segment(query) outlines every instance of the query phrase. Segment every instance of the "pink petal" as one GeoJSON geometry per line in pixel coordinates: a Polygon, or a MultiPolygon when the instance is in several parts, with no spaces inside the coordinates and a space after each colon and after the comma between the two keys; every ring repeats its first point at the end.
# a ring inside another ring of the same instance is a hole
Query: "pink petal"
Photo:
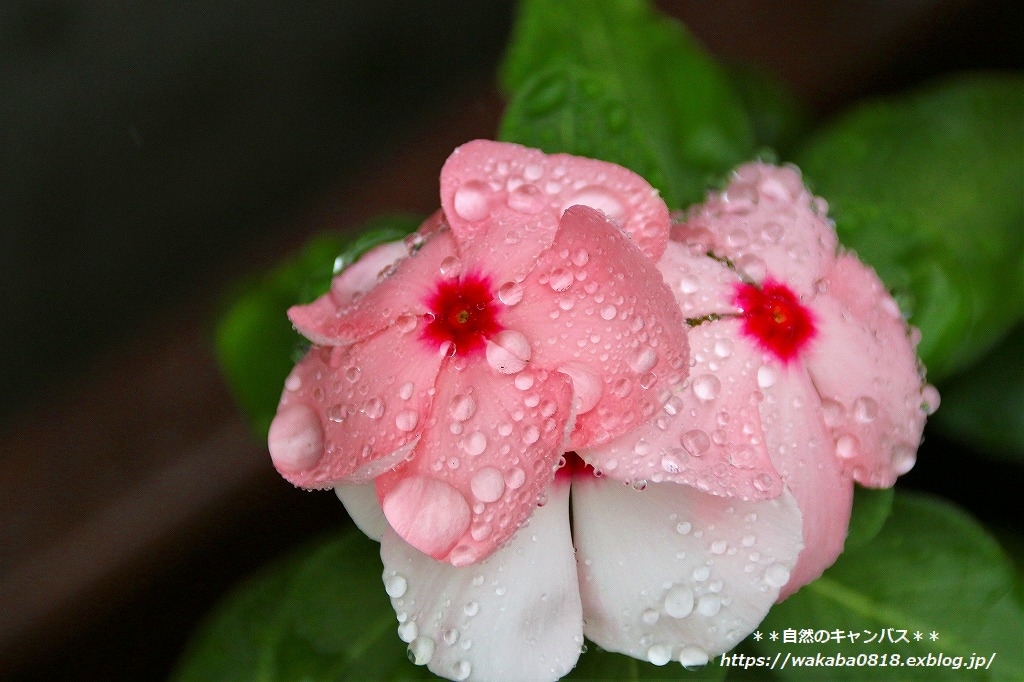
{"type": "Polygon", "coordinates": [[[576,476],[572,482],[573,525],[587,637],[604,648],[663,665],[671,660],[698,665],[735,646],[762,621],[789,576],[801,548],[800,511],[788,491],[772,501],[747,502],[717,497],[671,483],[654,484],[639,492],[626,485],[589,476],[576,476]]]}
{"type": "Polygon", "coordinates": [[[685,319],[694,320],[712,315],[739,314],[734,304],[735,287],[741,281],[737,273],[718,260],[697,249],[693,249],[691,244],[670,241],[658,264],[658,268],[675,297],[685,319]]]}
{"type": "Polygon", "coordinates": [[[388,523],[381,508],[376,493],[376,486],[372,483],[341,483],[334,487],[336,495],[342,503],[353,522],[362,532],[372,539],[379,542],[388,527],[388,523]]]}
{"type": "Polygon", "coordinates": [[[647,481],[684,483],[714,495],[750,500],[774,498],[782,492],[782,481],[768,454],[758,408],[761,399],[759,379],[768,379],[761,353],[739,335],[739,320],[726,319],[699,325],[690,331],[691,365],[690,377],[681,391],[673,394],[654,418],[603,447],[582,449],[578,453],[596,469],[612,478],[627,482],[647,481]]]}
{"type": "Polygon", "coordinates": [[[542,493],[549,487],[558,461],[563,452],[571,417],[571,381],[563,374],[530,369],[510,376],[498,373],[485,362],[460,363],[457,358],[445,365],[438,379],[433,412],[410,462],[377,478],[378,494],[390,524],[406,541],[432,557],[460,566],[479,561],[503,545],[530,515],[542,493]]]}
{"type": "Polygon", "coordinates": [[[364,482],[393,466],[409,455],[420,434],[431,404],[434,382],[443,357],[410,337],[413,333],[391,326],[360,343],[338,347],[314,347],[289,375],[269,437],[271,455],[280,473],[295,485],[308,488],[327,488],[341,481],[364,482]],[[306,447],[300,437],[304,433],[318,444],[317,448],[306,447]]]}
{"type": "Polygon", "coordinates": [[[650,418],[685,377],[687,345],[684,322],[669,290],[651,261],[598,211],[578,205],[565,211],[554,244],[538,258],[535,269],[524,283],[522,301],[507,308],[502,319],[512,328],[521,329],[533,343],[531,365],[563,371],[572,379],[577,402],[577,419],[570,448],[603,443],[650,418]]]}
{"type": "Polygon", "coordinates": [[[364,339],[392,324],[404,316],[420,316],[428,312],[426,300],[435,284],[443,260],[456,254],[454,241],[449,231],[441,230],[434,233],[414,255],[384,265],[384,270],[372,271],[397,253],[399,247],[393,244],[373,250],[339,276],[332,285],[332,290],[309,305],[291,307],[288,312],[290,320],[305,337],[322,345],[343,345],[364,339]],[[347,275],[355,267],[355,274],[347,275]],[[373,287],[366,291],[367,284],[373,287]]]}
{"type": "Polygon", "coordinates": [[[537,508],[527,523],[504,548],[497,551],[485,564],[460,568],[433,560],[413,548],[389,529],[382,538],[381,555],[384,564],[383,581],[399,620],[398,635],[409,644],[409,658],[445,678],[463,680],[557,680],[574,667],[583,643],[581,605],[568,518],[569,485],[554,485],[545,506],[537,508]]]}
{"type": "Polygon", "coordinates": [[[808,353],[806,361],[810,374],[823,402],[825,419],[845,472],[862,484],[874,487],[889,487],[913,466],[928,410],[938,406],[928,406],[923,392],[925,388],[909,327],[900,315],[898,307],[874,272],[851,255],[842,255],[823,282],[825,290],[813,303],[820,320],[820,340],[808,353]]]}
{"type": "Polygon", "coordinates": [[[816,281],[827,271],[835,255],[838,242],[834,229],[826,216],[828,204],[806,191],[796,167],[777,167],[762,163],[749,163],[737,169],[725,192],[713,195],[688,220],[687,227],[697,231],[707,230],[711,235],[711,249],[716,256],[729,259],[744,278],[758,284],[769,275],[793,288],[801,296],[812,295],[816,281]]]}
{"type": "Polygon", "coordinates": [[[669,219],[667,209],[655,190],[640,176],[624,168],[606,162],[563,154],[549,156],[540,151],[513,144],[477,139],[456,149],[446,162],[441,172],[441,203],[462,252],[469,260],[478,263],[500,261],[502,268],[499,274],[509,281],[522,281],[532,269],[535,258],[553,241],[555,228],[564,211],[572,205],[588,205],[604,212],[654,261],[660,256],[668,237],[669,219]]]}
{"type": "Polygon", "coordinates": [[[833,564],[843,549],[852,507],[853,484],[842,472],[839,461],[835,454],[834,441],[824,425],[820,401],[808,375],[800,364],[796,363],[780,374],[777,381],[764,389],[765,400],[761,404],[764,431],[770,454],[787,487],[795,497],[802,513],[804,549],[780,597],[780,601],[822,574],[824,570],[833,564]]]}

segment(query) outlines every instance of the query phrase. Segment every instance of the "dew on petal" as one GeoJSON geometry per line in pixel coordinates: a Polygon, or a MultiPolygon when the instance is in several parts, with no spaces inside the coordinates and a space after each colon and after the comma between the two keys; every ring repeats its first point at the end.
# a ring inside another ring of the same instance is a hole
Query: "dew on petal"
{"type": "Polygon", "coordinates": [[[603,212],[606,216],[621,225],[626,216],[625,207],[619,197],[614,194],[608,189],[597,186],[590,186],[582,189],[563,205],[563,211],[574,205],[585,205],[603,212]]]}
{"type": "Polygon", "coordinates": [[[782,587],[789,581],[790,575],[790,571],[784,566],[777,563],[772,563],[765,571],[764,579],[767,584],[773,587],[782,587]]]}
{"type": "Polygon", "coordinates": [[[658,360],[658,354],[654,349],[648,346],[643,346],[632,355],[629,361],[630,366],[633,371],[639,374],[645,373],[651,370],[656,364],[658,360]]]}
{"type": "Polygon", "coordinates": [[[524,289],[522,285],[516,282],[508,281],[501,285],[498,290],[498,299],[504,304],[508,306],[513,306],[519,303],[522,299],[524,295],[524,289]]]}
{"type": "Polygon", "coordinates": [[[720,597],[715,594],[706,594],[698,600],[696,609],[699,613],[705,616],[712,617],[718,614],[721,609],[722,601],[720,597]]]}
{"type": "Polygon", "coordinates": [[[858,422],[865,423],[870,423],[878,416],[879,408],[878,402],[869,397],[860,397],[854,401],[852,412],[854,417],[858,422]]]}
{"type": "Polygon", "coordinates": [[[457,421],[465,421],[472,417],[476,410],[476,401],[471,395],[465,394],[459,394],[453,397],[449,405],[449,412],[453,419],[457,421]]]}
{"type": "Polygon", "coordinates": [[[682,649],[678,659],[684,668],[690,669],[706,665],[709,661],[708,653],[694,646],[687,646],[682,649]]]}
{"type": "Polygon", "coordinates": [[[593,409],[599,401],[603,392],[601,379],[590,367],[581,363],[568,363],[558,368],[558,371],[568,375],[573,384],[573,400],[577,415],[586,413],[593,409]]]}
{"type": "Polygon", "coordinates": [[[395,326],[401,333],[408,333],[413,331],[419,322],[417,316],[407,312],[399,315],[395,320],[395,326]]]}
{"type": "Polygon", "coordinates": [[[762,365],[757,372],[757,383],[760,388],[767,388],[772,386],[777,382],[779,375],[778,371],[774,367],[767,365],[762,365]]]}
{"type": "Polygon", "coordinates": [[[491,467],[485,467],[476,472],[471,480],[471,489],[475,497],[483,502],[493,502],[501,498],[505,490],[505,484],[504,475],[497,468],[491,467]]]}
{"type": "Polygon", "coordinates": [[[836,439],[835,451],[836,455],[841,459],[847,460],[856,457],[859,453],[859,443],[855,436],[849,434],[845,434],[836,439]]]}
{"type": "Polygon", "coordinates": [[[392,575],[385,580],[385,590],[390,597],[396,599],[401,597],[406,593],[407,587],[407,582],[405,578],[399,575],[392,575]]]}
{"type": "Polygon", "coordinates": [[[697,429],[686,431],[681,437],[680,442],[684,449],[692,456],[699,457],[710,448],[711,440],[709,436],[705,431],[697,429]]]}
{"type": "Polygon", "coordinates": [[[684,585],[675,585],[667,592],[664,602],[665,611],[670,617],[678,619],[686,617],[692,612],[695,601],[694,595],[692,590],[684,585]]]}
{"type": "Polygon", "coordinates": [[[490,214],[489,199],[490,192],[484,183],[477,181],[469,181],[457,189],[454,195],[453,205],[455,213],[464,220],[474,222],[484,219],[490,214]]]}
{"type": "Polygon", "coordinates": [[[371,419],[377,419],[383,416],[386,409],[386,405],[383,399],[378,396],[376,396],[367,400],[363,408],[363,411],[366,416],[371,419]]]}
{"type": "Polygon", "coordinates": [[[709,374],[704,374],[694,380],[692,385],[694,394],[702,401],[710,401],[716,399],[721,390],[721,383],[719,379],[713,375],[709,374]]]}
{"type": "Polygon", "coordinates": [[[395,424],[398,429],[405,432],[410,432],[414,430],[418,423],[418,415],[415,411],[409,410],[405,410],[398,413],[395,418],[395,424]]]}
{"type": "Polygon", "coordinates": [[[564,268],[555,268],[549,275],[548,283],[551,289],[557,292],[561,292],[567,290],[572,284],[574,280],[573,274],[564,268]]]}
{"type": "Polygon", "coordinates": [[[520,468],[517,467],[512,469],[505,474],[505,483],[508,488],[514,490],[523,486],[526,478],[525,472],[520,468]]]}
{"type": "Polygon", "coordinates": [[[302,403],[283,408],[275,417],[271,425],[268,436],[268,447],[275,466],[280,470],[290,472],[300,471],[312,467],[320,458],[324,448],[324,432],[318,417],[312,409],[302,403]]]}
{"type": "Polygon", "coordinates": [[[544,209],[547,203],[547,198],[541,189],[535,185],[526,183],[521,185],[509,193],[506,201],[509,208],[524,214],[534,214],[544,209]]]}
{"type": "Polygon", "coordinates": [[[495,370],[503,374],[514,374],[523,370],[532,356],[532,349],[528,340],[523,334],[517,331],[506,329],[496,334],[486,342],[486,358],[489,365],[495,370]]]}
{"type": "Polygon", "coordinates": [[[659,666],[665,666],[671,659],[672,652],[670,646],[665,644],[658,644],[650,647],[647,652],[647,658],[650,663],[659,666]]]}
{"type": "Polygon", "coordinates": [[[448,279],[452,279],[457,277],[462,274],[463,266],[462,261],[456,256],[446,256],[441,262],[439,266],[440,272],[442,276],[448,279]]]}
{"type": "Polygon", "coordinates": [[[474,431],[465,438],[462,442],[462,446],[465,451],[472,456],[477,456],[483,453],[487,446],[487,438],[481,431],[474,431]]]}
{"type": "Polygon", "coordinates": [[[435,649],[435,641],[427,636],[416,637],[408,646],[407,654],[410,661],[416,665],[426,665],[432,660],[435,649]]]}

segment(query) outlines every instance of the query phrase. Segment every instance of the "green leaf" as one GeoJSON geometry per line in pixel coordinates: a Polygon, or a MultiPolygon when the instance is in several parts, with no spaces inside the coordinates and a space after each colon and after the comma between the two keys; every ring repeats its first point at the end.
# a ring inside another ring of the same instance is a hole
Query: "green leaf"
{"type": "Polygon", "coordinates": [[[292,305],[310,302],[329,289],[331,278],[373,247],[383,243],[400,239],[418,227],[421,219],[410,216],[388,216],[371,221],[356,235],[326,234],[313,238],[301,252],[262,278],[243,283],[235,293],[217,325],[215,337],[217,356],[230,388],[257,433],[265,436],[276,410],[285,378],[300,355],[306,342],[294,330],[285,313],[292,305]]]}
{"type": "Polygon", "coordinates": [[[748,113],[754,134],[755,144],[758,149],[767,148],[785,157],[804,133],[809,123],[809,113],[784,81],[768,71],[755,65],[728,63],[726,73],[743,107],[748,113]]]}
{"type": "Polygon", "coordinates": [[[941,386],[941,408],[931,419],[938,429],[950,438],[988,453],[1024,464],[1024,361],[1024,327],[1018,327],[1009,334],[998,347],[978,364],[941,386]]]}
{"type": "Polygon", "coordinates": [[[1024,78],[1013,75],[963,75],[903,97],[866,103],[813,137],[795,157],[815,192],[829,201],[842,242],[878,271],[923,335],[919,351],[934,382],[967,367],[998,341],[1024,315],[1024,194],[1021,190],[1024,173],[1024,78]]]}
{"type": "Polygon", "coordinates": [[[412,665],[406,657],[405,646],[396,634],[395,615],[382,584],[379,545],[354,529],[338,537],[291,557],[244,584],[212,613],[190,644],[172,679],[182,682],[214,680],[402,680],[435,679],[426,669],[412,665]]]}
{"type": "Polygon", "coordinates": [[[858,485],[855,490],[852,513],[847,535],[844,546],[844,551],[850,551],[864,545],[876,537],[884,526],[891,513],[894,496],[894,488],[874,489],[862,487],[858,485]]]}
{"type": "Polygon", "coordinates": [[[657,187],[671,208],[681,208],[703,199],[707,185],[717,183],[727,171],[753,155],[754,141],[750,122],[725,73],[709,58],[680,24],[656,14],[644,0],[526,0],[522,4],[502,73],[501,83],[510,100],[500,131],[500,139],[555,152],[565,152],[607,160],[631,168],[657,187]]]}
{"type": "Polygon", "coordinates": [[[773,608],[759,628],[764,636],[760,642],[748,639],[745,645],[761,656],[809,656],[896,654],[904,664],[909,657],[960,657],[964,667],[973,655],[996,656],[988,670],[956,670],[946,667],[887,667],[863,665],[859,667],[777,667],[771,672],[780,679],[909,679],[992,680],[1017,679],[1024,666],[1024,607],[1019,600],[1019,581],[1009,560],[994,539],[971,517],[946,502],[927,496],[897,492],[888,522],[871,542],[844,554],[823,576],[773,608]],[[783,634],[786,629],[860,633],[858,641],[830,641],[811,644],[783,644],[783,634]],[[908,642],[866,641],[883,631],[897,639],[904,630],[908,642]],[[774,630],[780,639],[774,642],[766,635],[774,630]],[[929,639],[932,632],[937,633],[937,641],[929,639]],[[917,642],[914,632],[923,633],[917,642]]]}

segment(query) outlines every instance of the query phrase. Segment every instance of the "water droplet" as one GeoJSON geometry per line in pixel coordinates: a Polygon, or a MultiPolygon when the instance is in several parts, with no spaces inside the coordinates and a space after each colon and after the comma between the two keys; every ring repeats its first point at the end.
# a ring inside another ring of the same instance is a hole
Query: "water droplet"
{"type": "Polygon", "coordinates": [[[870,423],[876,418],[879,412],[879,405],[875,400],[869,397],[861,397],[856,399],[853,405],[853,415],[856,420],[862,423],[870,423]]]}
{"type": "Polygon", "coordinates": [[[682,465],[678,456],[672,453],[667,453],[662,456],[661,463],[661,467],[666,473],[673,474],[678,474],[682,469],[682,465]]]}
{"type": "Polygon", "coordinates": [[[462,261],[456,256],[446,256],[441,262],[439,266],[440,272],[443,277],[449,279],[453,279],[461,275],[463,268],[462,261]]]}
{"type": "Polygon", "coordinates": [[[268,436],[269,450],[275,465],[280,471],[301,471],[314,465],[321,457],[324,447],[324,432],[318,417],[312,409],[303,404],[287,406],[277,414],[272,422],[268,436]]]}
{"type": "Polygon", "coordinates": [[[692,528],[691,522],[684,521],[677,524],[676,529],[679,534],[684,535],[689,534],[692,528]]]}
{"type": "Polygon", "coordinates": [[[650,647],[647,652],[647,658],[650,663],[659,666],[665,666],[671,659],[671,646],[664,644],[658,644],[650,647]]]}
{"type": "Polygon", "coordinates": [[[361,368],[354,366],[347,368],[344,374],[346,380],[351,383],[355,383],[359,378],[361,373],[361,368]]]}
{"type": "Polygon", "coordinates": [[[600,314],[602,318],[607,321],[614,319],[617,314],[617,308],[613,305],[607,305],[601,309],[600,314]]]}
{"type": "Polygon", "coordinates": [[[715,342],[714,349],[713,349],[716,356],[720,358],[724,358],[728,357],[733,353],[734,345],[732,341],[728,339],[721,339],[715,342]]]}
{"type": "Polygon", "coordinates": [[[928,416],[932,415],[938,408],[940,404],[940,395],[935,386],[928,384],[922,390],[922,408],[928,416]]]}
{"type": "Polygon", "coordinates": [[[418,415],[415,411],[409,410],[405,410],[396,414],[395,421],[396,427],[400,430],[406,432],[410,432],[414,430],[418,422],[418,415]]]}
{"type": "Polygon", "coordinates": [[[435,643],[433,639],[426,637],[416,637],[409,645],[407,651],[407,655],[410,661],[416,665],[426,665],[432,660],[435,649],[435,643]]]}
{"type": "Polygon", "coordinates": [[[454,211],[462,219],[473,222],[481,220],[489,215],[490,211],[489,204],[489,190],[485,184],[479,181],[469,181],[457,189],[453,198],[454,211]]]}
{"type": "Polygon", "coordinates": [[[722,605],[722,601],[720,597],[715,594],[706,594],[699,599],[696,607],[698,612],[705,616],[712,617],[718,614],[722,605]]]}
{"type": "Polygon", "coordinates": [[[572,262],[578,267],[582,267],[586,265],[589,261],[589,254],[587,250],[583,249],[580,249],[574,253],[572,257],[572,262]]]}
{"type": "MultiPolygon", "coordinates": [[[[700,582],[706,581],[710,575],[710,567],[706,566],[700,566],[694,569],[692,576],[695,581],[700,582]]],[[[698,533],[694,533],[694,537],[698,537],[698,533]]]]}
{"type": "Polygon", "coordinates": [[[547,199],[542,190],[535,185],[527,183],[521,185],[507,195],[507,203],[510,208],[516,211],[527,214],[535,214],[544,209],[547,199]]]}
{"type": "Polygon", "coordinates": [[[476,401],[471,395],[465,394],[459,394],[453,397],[449,405],[449,412],[453,419],[457,421],[465,421],[472,417],[476,410],[476,401]]]}
{"type": "Polygon", "coordinates": [[[369,399],[364,406],[363,411],[366,416],[371,419],[377,419],[384,415],[386,404],[382,398],[376,396],[369,399]]]}
{"type": "Polygon", "coordinates": [[[680,280],[680,290],[687,295],[691,295],[697,292],[699,288],[699,281],[695,276],[687,275],[680,280]]]}
{"type": "Polygon", "coordinates": [[[479,604],[474,601],[470,601],[464,606],[463,610],[466,615],[472,617],[479,613],[479,604]]]}
{"type": "Polygon", "coordinates": [[[607,216],[617,223],[621,225],[626,215],[625,207],[618,197],[613,194],[609,189],[598,186],[590,186],[582,189],[563,205],[563,211],[573,205],[585,205],[603,212],[607,216]]]}
{"type": "Polygon", "coordinates": [[[666,613],[673,618],[677,619],[686,617],[692,612],[694,605],[694,595],[691,589],[683,585],[674,585],[668,592],[665,597],[664,606],[666,613]]]}
{"type": "Polygon", "coordinates": [[[776,383],[779,375],[776,369],[768,365],[763,365],[758,369],[757,376],[757,383],[760,388],[768,388],[776,383]]]}
{"type": "Polygon", "coordinates": [[[911,470],[916,463],[916,448],[906,444],[898,444],[893,448],[891,461],[896,474],[901,475],[905,474],[911,470]]]}
{"type": "Polygon", "coordinates": [[[738,272],[748,280],[755,282],[760,282],[764,280],[767,274],[767,266],[764,260],[759,257],[752,254],[746,254],[737,259],[735,264],[738,272]]]}
{"type": "Polygon", "coordinates": [[[397,629],[399,637],[402,641],[408,644],[413,642],[417,638],[419,633],[418,626],[415,621],[409,620],[399,625],[397,629]]]}
{"type": "Polygon", "coordinates": [[[443,640],[446,645],[451,646],[457,642],[459,638],[459,633],[457,629],[453,628],[450,628],[444,632],[443,636],[443,640]]]}
{"type": "Polygon", "coordinates": [[[512,374],[522,371],[526,366],[532,355],[532,350],[528,339],[521,333],[515,330],[505,329],[486,341],[485,353],[488,364],[495,370],[503,374],[512,374]]]}
{"type": "Polygon", "coordinates": [[[616,380],[612,386],[612,393],[621,398],[627,397],[632,392],[632,382],[628,379],[623,377],[616,380]]]}
{"type": "Polygon", "coordinates": [[[725,553],[725,552],[728,547],[728,543],[724,540],[716,540],[710,544],[709,549],[712,554],[720,555],[725,553]]]}
{"type": "Polygon", "coordinates": [[[766,568],[764,578],[765,582],[772,587],[782,587],[790,580],[790,571],[784,566],[778,563],[774,563],[766,568]]]}
{"type": "Polygon", "coordinates": [[[402,400],[408,400],[412,397],[414,389],[414,384],[411,382],[403,383],[398,392],[399,396],[402,400]]]}
{"type": "Polygon", "coordinates": [[[572,285],[574,278],[571,272],[563,268],[555,268],[549,275],[548,283],[551,289],[557,292],[561,292],[566,290],[572,285]]]}
{"type": "Polygon", "coordinates": [[[765,224],[761,231],[761,236],[764,241],[768,243],[775,244],[781,241],[785,231],[782,225],[776,222],[772,221],[765,224]]]}
{"type": "Polygon", "coordinates": [[[857,438],[849,434],[845,434],[836,439],[835,452],[839,458],[848,460],[856,457],[859,453],[859,444],[857,438]]]}
{"type": "Polygon", "coordinates": [[[514,490],[520,488],[525,482],[526,476],[524,470],[517,467],[507,472],[505,476],[505,483],[508,488],[514,490]]]}
{"type": "Polygon", "coordinates": [[[389,597],[396,599],[401,597],[406,593],[407,587],[407,582],[405,578],[399,575],[392,575],[385,582],[385,589],[389,597]]]}
{"type": "Polygon", "coordinates": [[[577,415],[586,413],[593,409],[599,401],[602,394],[602,383],[600,377],[589,367],[580,363],[569,363],[560,367],[558,371],[564,373],[571,379],[573,387],[573,399],[577,415]]]}
{"type": "Polygon", "coordinates": [[[684,449],[692,456],[698,457],[708,450],[711,444],[710,438],[706,432],[698,429],[694,429],[686,432],[680,437],[680,442],[684,449]]]}
{"type": "Polygon", "coordinates": [[[469,678],[472,668],[470,662],[466,661],[459,661],[452,666],[452,679],[457,682],[461,682],[469,678]]]}
{"type": "Polygon", "coordinates": [[[741,446],[729,452],[729,463],[738,468],[753,468],[757,458],[756,452],[752,448],[741,446]]]}
{"type": "Polygon", "coordinates": [[[395,319],[395,326],[400,332],[405,333],[411,332],[416,328],[418,321],[418,317],[410,313],[402,313],[395,319]]]}
{"type": "Polygon", "coordinates": [[[706,665],[709,661],[708,654],[699,648],[692,646],[686,646],[681,650],[678,661],[686,668],[691,669],[697,667],[706,665]]]}
{"type": "Polygon", "coordinates": [[[749,235],[745,230],[737,228],[730,231],[726,236],[726,241],[729,247],[736,249],[746,246],[749,242],[749,235]]]}
{"type": "Polygon", "coordinates": [[[634,353],[629,362],[631,369],[638,374],[641,374],[650,371],[656,364],[658,360],[658,354],[654,349],[648,346],[643,346],[634,353]]]}
{"type": "Polygon", "coordinates": [[[474,431],[462,440],[462,446],[465,451],[472,456],[477,456],[483,453],[487,446],[487,438],[481,431],[474,431]]]}
{"type": "Polygon", "coordinates": [[[721,389],[721,383],[719,379],[713,375],[709,374],[704,374],[694,380],[692,385],[693,391],[697,398],[703,401],[709,401],[714,400],[718,396],[721,389]]]}
{"type": "Polygon", "coordinates": [[[774,481],[771,475],[763,472],[754,477],[753,485],[758,490],[762,492],[766,492],[773,488],[774,481]]]}
{"type": "Polygon", "coordinates": [[[834,400],[825,398],[821,402],[823,419],[826,425],[831,428],[835,428],[841,425],[845,420],[845,409],[842,404],[834,400]]]}
{"type": "Polygon", "coordinates": [[[301,388],[302,384],[302,379],[297,375],[293,374],[288,376],[285,382],[285,388],[289,391],[297,391],[301,388]]]}
{"type": "Polygon", "coordinates": [[[475,497],[481,501],[487,503],[496,501],[501,497],[505,490],[505,484],[504,477],[501,471],[493,467],[485,467],[476,472],[471,480],[471,489],[475,497]]]}
{"type": "Polygon", "coordinates": [[[539,440],[540,436],[540,431],[536,426],[531,424],[525,428],[521,437],[524,444],[531,445],[539,440]]]}

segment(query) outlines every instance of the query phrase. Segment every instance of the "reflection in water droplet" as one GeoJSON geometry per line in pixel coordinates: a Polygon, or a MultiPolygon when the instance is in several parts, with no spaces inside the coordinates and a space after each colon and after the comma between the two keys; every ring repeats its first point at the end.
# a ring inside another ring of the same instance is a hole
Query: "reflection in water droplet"
{"type": "Polygon", "coordinates": [[[714,400],[718,396],[721,389],[721,383],[719,379],[713,375],[709,374],[704,374],[694,380],[692,385],[693,391],[697,398],[703,401],[709,401],[714,400]]]}
{"type": "Polygon", "coordinates": [[[434,640],[428,637],[418,637],[409,644],[407,651],[407,655],[410,661],[416,665],[426,665],[432,660],[435,649],[435,644],[434,640]]]}
{"type": "Polygon", "coordinates": [[[376,396],[369,399],[366,403],[363,409],[364,414],[369,418],[373,419],[377,419],[384,415],[386,407],[384,400],[376,396]]]}
{"type": "Polygon", "coordinates": [[[629,363],[632,370],[637,373],[640,374],[650,371],[656,364],[658,360],[658,354],[654,349],[648,346],[642,346],[632,356],[629,363]]]}
{"type": "Polygon", "coordinates": [[[484,183],[477,181],[469,181],[457,189],[453,198],[453,205],[455,213],[464,220],[473,222],[481,220],[489,214],[489,190],[484,183]]]}
{"type": "Polygon", "coordinates": [[[557,292],[561,292],[566,290],[572,285],[574,278],[571,272],[563,268],[555,268],[549,275],[549,285],[551,289],[557,292]]]}
{"type": "Polygon", "coordinates": [[[528,340],[522,333],[514,330],[506,329],[496,334],[486,341],[485,353],[488,364],[495,370],[503,374],[512,374],[522,371],[526,366],[532,355],[532,350],[528,340]]]}
{"type": "Polygon", "coordinates": [[[418,422],[418,414],[411,410],[405,410],[397,414],[395,418],[396,427],[401,431],[410,432],[414,430],[418,422]]]}
{"type": "Polygon", "coordinates": [[[680,442],[683,447],[691,456],[700,457],[703,453],[707,451],[711,444],[711,440],[707,433],[698,429],[694,429],[686,432],[680,437],[680,442]]]}
{"type": "Polygon", "coordinates": [[[525,482],[526,476],[524,471],[520,468],[516,467],[506,473],[505,478],[505,483],[508,488],[514,490],[520,488],[525,482]]]}
{"type": "Polygon", "coordinates": [[[417,317],[410,313],[402,313],[395,319],[395,326],[401,333],[408,333],[412,331],[416,328],[418,321],[417,317]]]}
{"type": "Polygon", "coordinates": [[[446,256],[441,262],[439,267],[441,275],[446,278],[451,279],[458,277],[462,273],[463,265],[461,260],[455,256],[446,256]]]}

